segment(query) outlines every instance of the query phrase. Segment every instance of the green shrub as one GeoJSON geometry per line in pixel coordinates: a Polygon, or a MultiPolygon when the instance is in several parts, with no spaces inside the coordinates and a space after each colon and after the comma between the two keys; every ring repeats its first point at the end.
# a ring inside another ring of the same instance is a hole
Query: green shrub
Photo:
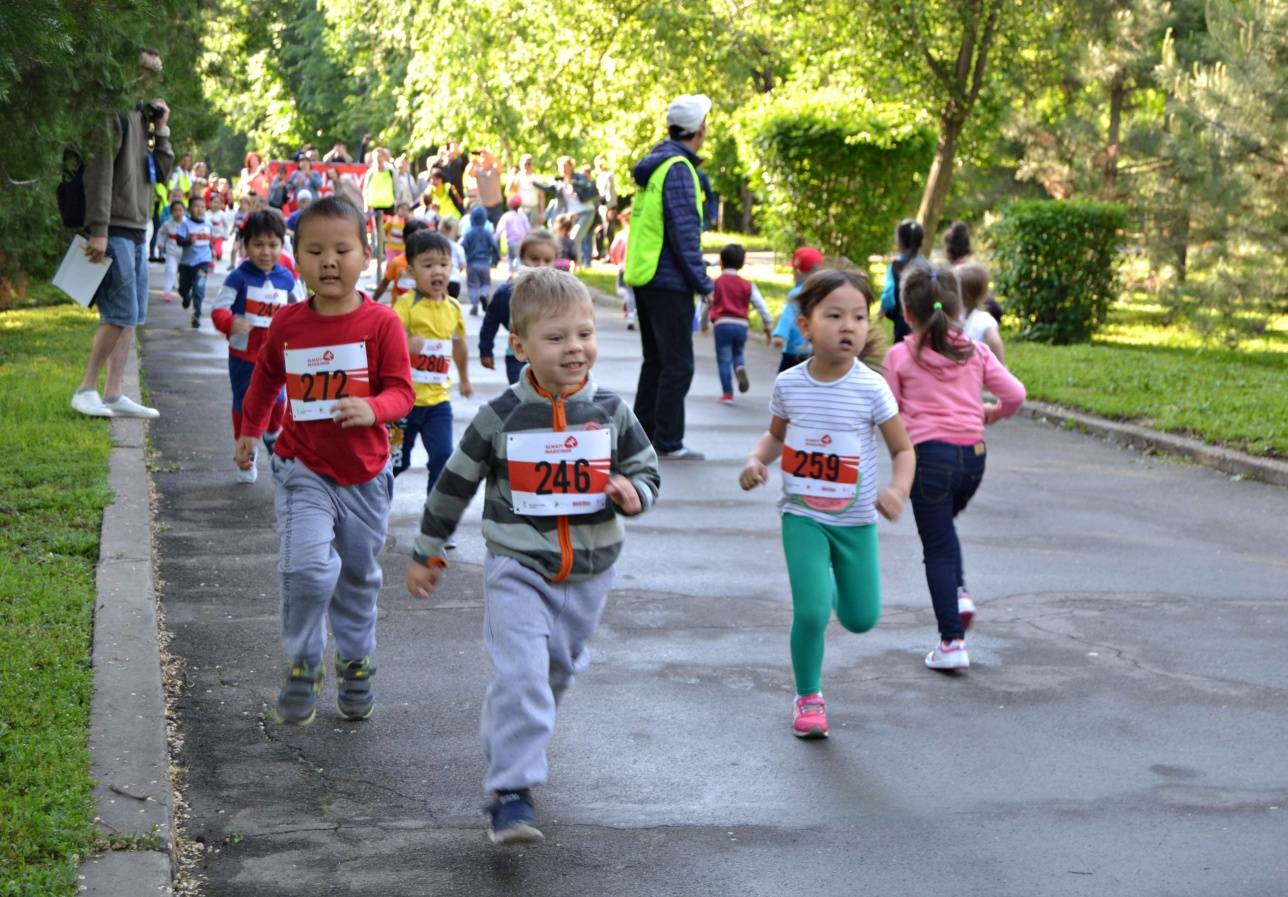
{"type": "Polygon", "coordinates": [[[996,287],[1009,312],[1020,320],[1021,338],[1058,344],[1069,344],[1088,340],[1097,327],[1104,322],[1109,306],[1118,293],[1117,273],[1125,210],[1116,204],[1077,201],[1025,200],[1008,204],[992,233],[993,258],[997,261],[996,287]]]}
{"type": "Polygon", "coordinates": [[[870,255],[888,250],[895,222],[913,211],[935,147],[935,133],[926,121],[905,106],[867,102],[840,91],[826,90],[806,94],[790,93],[743,112],[738,123],[740,152],[759,200],[759,224],[785,252],[802,243],[814,244],[827,254],[845,256],[861,264],[870,255]]]}

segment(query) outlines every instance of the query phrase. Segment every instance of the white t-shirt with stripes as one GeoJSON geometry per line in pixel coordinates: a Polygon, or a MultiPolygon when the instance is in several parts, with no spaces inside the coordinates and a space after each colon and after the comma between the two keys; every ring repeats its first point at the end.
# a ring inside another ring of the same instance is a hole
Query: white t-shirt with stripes
{"type": "Polygon", "coordinates": [[[877,447],[876,428],[898,414],[898,406],[884,378],[858,360],[847,376],[831,382],[820,382],[809,374],[807,361],[778,375],[770,402],[770,413],[800,427],[823,430],[851,430],[859,436],[859,479],[857,500],[844,511],[832,513],[803,506],[790,498],[785,491],[778,504],[779,512],[801,515],[829,525],[868,525],[876,522],[875,501],[878,493],[876,453],[877,447]]]}

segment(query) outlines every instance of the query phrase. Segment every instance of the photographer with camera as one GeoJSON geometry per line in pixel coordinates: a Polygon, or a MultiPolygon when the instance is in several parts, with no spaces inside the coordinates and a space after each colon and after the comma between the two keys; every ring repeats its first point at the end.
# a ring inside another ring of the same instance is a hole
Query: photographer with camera
{"type": "MultiPolygon", "coordinates": [[[[104,123],[106,132],[104,144],[85,169],[85,223],[88,234],[87,256],[96,263],[106,257],[112,261],[94,298],[100,317],[83,380],[70,402],[74,409],[89,416],[157,418],[159,413],[122,395],[122,380],[135,329],[145,322],[148,303],[148,265],[146,236],[155,184],[167,182],[175,159],[169,140],[169,107],[160,98],[138,104],[126,114],[110,116],[104,123]],[[97,390],[99,372],[106,364],[106,380],[102,398],[97,390]]],[[[139,92],[150,90],[154,74],[161,72],[162,60],[156,50],[140,50],[139,92]]]]}

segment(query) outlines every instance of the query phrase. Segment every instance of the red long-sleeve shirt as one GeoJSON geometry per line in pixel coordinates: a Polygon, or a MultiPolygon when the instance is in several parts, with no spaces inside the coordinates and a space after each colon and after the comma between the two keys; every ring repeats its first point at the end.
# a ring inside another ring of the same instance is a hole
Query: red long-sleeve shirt
{"type": "Polygon", "coordinates": [[[268,336],[256,362],[254,375],[243,401],[242,436],[258,437],[264,432],[273,405],[283,385],[287,385],[292,408],[274,452],[284,459],[296,458],[314,472],[332,478],[342,486],[367,482],[381,472],[389,458],[388,437],[384,425],[405,416],[415,403],[407,345],[402,323],[393,311],[363,296],[362,304],[352,312],[333,316],[316,314],[310,301],[285,306],[274,315],[268,336]],[[365,345],[366,368],[349,371],[350,393],[359,391],[354,384],[365,384],[365,398],[375,412],[375,426],[343,429],[331,419],[296,421],[298,403],[288,382],[285,351],[318,349],[319,357],[343,354],[339,350],[360,343],[365,345]]]}

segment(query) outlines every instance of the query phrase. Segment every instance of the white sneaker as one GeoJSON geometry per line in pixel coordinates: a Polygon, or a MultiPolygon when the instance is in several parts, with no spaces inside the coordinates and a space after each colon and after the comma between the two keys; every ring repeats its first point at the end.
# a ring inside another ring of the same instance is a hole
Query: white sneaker
{"type": "Polygon", "coordinates": [[[111,402],[102,402],[103,406],[111,411],[113,416],[149,419],[154,419],[160,416],[158,410],[140,404],[123,395],[111,402]]]}
{"type": "Polygon", "coordinates": [[[258,473],[258,469],[257,464],[253,463],[250,467],[245,469],[237,468],[235,476],[238,483],[252,484],[257,481],[258,473]]]}
{"type": "Polygon", "coordinates": [[[969,667],[969,659],[963,640],[955,639],[948,643],[941,642],[925,657],[925,665],[931,669],[942,670],[964,669],[969,667]]]}
{"type": "Polygon", "coordinates": [[[443,546],[445,550],[452,550],[456,548],[457,544],[454,536],[449,536],[445,542],[443,546]]]}
{"type": "Polygon", "coordinates": [[[75,392],[70,402],[71,407],[79,413],[89,416],[108,418],[115,416],[113,410],[104,404],[99,393],[95,390],[80,392],[75,392]]]}

